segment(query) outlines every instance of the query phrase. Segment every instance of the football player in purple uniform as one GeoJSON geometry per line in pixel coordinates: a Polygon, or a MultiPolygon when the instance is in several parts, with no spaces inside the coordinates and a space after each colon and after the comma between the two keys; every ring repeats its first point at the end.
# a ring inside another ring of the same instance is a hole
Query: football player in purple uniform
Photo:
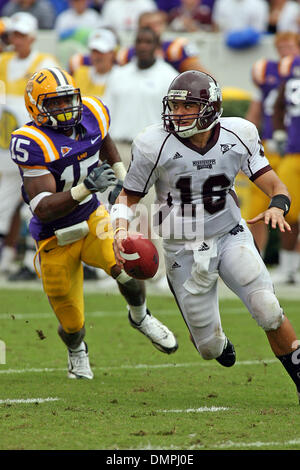
{"type": "Polygon", "coordinates": [[[218,304],[218,277],[241,299],[256,322],[265,332],[273,352],[284,366],[295,383],[300,399],[300,367],[299,362],[300,348],[294,330],[275,296],[271,278],[267,269],[255,246],[251,232],[242,218],[234,188],[235,177],[241,169],[270,199],[269,207],[248,223],[260,222],[279,228],[282,232],[291,230],[285,218],[290,206],[289,192],[266,160],[257,129],[251,122],[241,118],[233,117],[221,118],[221,91],[217,82],[207,74],[197,71],[187,71],[177,76],[170,85],[167,96],[163,100],[163,123],[150,126],[137,136],[132,145],[132,161],[124,182],[123,188],[111,211],[111,220],[115,230],[114,249],[118,266],[122,266],[124,261],[122,240],[127,237],[134,214],[134,205],[155,185],[158,208],[156,214],[158,232],[163,236],[166,267],[169,284],[196,348],[204,360],[216,359],[221,365],[229,367],[234,365],[236,358],[234,347],[223,331],[218,304]]]}
{"type": "Polygon", "coordinates": [[[274,124],[274,138],[281,149],[283,157],[278,169],[278,175],[286,185],[291,195],[293,203],[287,219],[292,228],[291,234],[281,234],[281,247],[278,270],[274,274],[273,278],[274,282],[283,283],[295,283],[299,282],[300,250],[299,231],[300,209],[300,197],[299,193],[300,177],[300,137],[299,133],[300,119],[300,55],[296,56],[289,56],[282,59],[279,65],[279,71],[283,82],[280,87],[277,99],[275,103],[273,120],[274,124]]]}
{"type": "MultiPolygon", "coordinates": [[[[280,60],[269,60],[262,58],[255,62],[252,68],[252,73],[253,81],[257,88],[257,94],[251,102],[246,118],[255,124],[259,128],[266,155],[273,169],[277,172],[281,159],[279,153],[273,138],[273,126],[272,119],[274,112],[274,105],[278,94],[278,90],[281,80],[279,73],[279,62],[282,58],[290,55],[294,56],[300,54],[300,42],[298,34],[291,32],[281,32],[276,34],[274,44],[280,60]]],[[[268,198],[254,185],[250,185],[249,190],[249,195],[245,203],[244,216],[250,219],[254,217],[257,213],[262,212],[268,203],[268,198]]],[[[263,224],[255,224],[249,227],[253,235],[259,249],[263,254],[268,238],[268,228],[263,224]]]]}
{"type": "Polygon", "coordinates": [[[87,345],[84,340],[85,334],[85,323],[83,293],[83,263],[102,269],[116,280],[120,291],[128,305],[130,323],[150,339],[159,350],[168,353],[176,351],[177,343],[173,333],[152,316],[146,306],[145,292],[143,282],[130,278],[116,263],[113,250],[113,238],[109,215],[96,196],[96,192],[104,192],[108,187],[116,184],[115,169],[117,177],[122,170],[122,164],[113,142],[109,135],[110,116],[107,108],[97,97],[82,97],[71,76],[60,68],[55,67],[41,70],[28,79],[25,94],[25,103],[32,121],[12,133],[10,149],[13,161],[18,165],[23,181],[23,195],[33,214],[30,224],[30,232],[36,242],[44,290],[59,322],[58,333],[68,349],[68,377],[93,379],[89,362],[87,345]],[[110,162],[101,164],[99,158],[110,162]]]}

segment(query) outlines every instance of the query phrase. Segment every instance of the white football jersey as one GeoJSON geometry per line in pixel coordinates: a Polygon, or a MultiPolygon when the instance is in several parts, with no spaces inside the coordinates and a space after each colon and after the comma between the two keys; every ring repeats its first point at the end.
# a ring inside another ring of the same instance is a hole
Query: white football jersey
{"type": "Polygon", "coordinates": [[[165,131],[162,124],[149,126],[135,138],[132,147],[132,161],[124,182],[124,190],[130,194],[144,196],[154,183],[159,207],[155,209],[154,225],[159,227],[157,231],[165,240],[190,240],[194,238],[209,238],[227,233],[241,221],[241,215],[236,194],[234,190],[234,180],[240,169],[253,181],[258,177],[271,169],[263,149],[257,129],[251,122],[241,118],[220,118],[205,149],[200,149],[192,145],[188,139],[182,139],[165,131]]]}

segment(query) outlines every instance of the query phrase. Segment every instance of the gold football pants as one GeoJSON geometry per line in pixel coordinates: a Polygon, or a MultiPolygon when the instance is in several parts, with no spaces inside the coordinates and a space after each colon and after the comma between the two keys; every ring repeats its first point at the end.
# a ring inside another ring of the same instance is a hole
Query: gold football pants
{"type": "Polygon", "coordinates": [[[41,274],[44,290],[55,313],[63,329],[67,333],[74,333],[80,330],[84,324],[83,267],[82,263],[95,267],[103,269],[107,274],[111,275],[111,269],[116,263],[113,250],[113,235],[109,215],[103,206],[99,206],[96,211],[92,213],[87,221],[89,226],[89,232],[87,236],[80,240],[64,246],[58,246],[56,237],[52,237],[47,240],[40,241],[38,246],[40,250],[39,255],[41,270],[41,274]]]}

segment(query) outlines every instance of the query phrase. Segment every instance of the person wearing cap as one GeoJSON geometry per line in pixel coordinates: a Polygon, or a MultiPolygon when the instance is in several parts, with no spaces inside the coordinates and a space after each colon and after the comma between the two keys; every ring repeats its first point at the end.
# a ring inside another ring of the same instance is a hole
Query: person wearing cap
{"type": "Polygon", "coordinates": [[[105,100],[105,95],[107,83],[111,76],[119,66],[115,64],[116,54],[118,47],[118,40],[115,34],[110,29],[100,28],[102,29],[97,29],[90,34],[88,42],[89,55],[91,66],[83,64],[77,68],[74,75],[74,79],[83,94],[98,96],[105,100]]]}
{"type": "Polygon", "coordinates": [[[5,51],[9,46],[9,35],[8,31],[9,31],[10,18],[6,17],[0,17],[0,53],[5,51]]]}
{"type": "Polygon", "coordinates": [[[16,13],[22,12],[29,13],[37,19],[38,23],[38,28],[43,30],[52,29],[54,24],[55,18],[55,10],[53,6],[51,1],[47,0],[9,0],[2,10],[2,14],[10,17],[11,16],[16,13]]]}
{"type": "MultiPolygon", "coordinates": [[[[7,272],[11,270],[13,260],[15,256],[15,247],[19,235],[18,228],[11,224],[20,203],[21,199],[19,171],[15,167],[9,156],[9,146],[11,133],[16,129],[30,120],[24,104],[24,91],[28,77],[40,68],[58,65],[57,61],[54,56],[40,52],[34,49],[38,27],[38,23],[35,17],[28,13],[20,12],[10,16],[9,34],[10,44],[14,50],[0,53],[0,82],[5,90],[5,100],[0,101],[0,171],[1,175],[0,184],[0,235],[3,241],[0,263],[0,272],[7,272]]],[[[28,265],[32,267],[32,260],[28,265]]]]}

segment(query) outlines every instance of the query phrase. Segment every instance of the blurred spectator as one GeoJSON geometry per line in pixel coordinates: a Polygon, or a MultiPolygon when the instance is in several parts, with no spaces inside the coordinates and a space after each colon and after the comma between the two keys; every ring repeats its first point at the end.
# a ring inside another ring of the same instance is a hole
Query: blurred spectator
{"type": "MultiPolygon", "coordinates": [[[[159,45],[159,38],[151,28],[143,28],[138,30],[135,42],[136,56],[134,60],[120,68],[111,78],[108,83],[106,101],[111,113],[111,120],[110,134],[116,143],[122,160],[127,169],[131,159],[131,146],[133,138],[148,125],[161,122],[162,100],[167,92],[170,83],[177,75],[176,70],[164,61],[156,56],[156,50],[159,45]]],[[[159,271],[153,280],[158,281],[157,288],[163,287],[166,281],[165,276],[161,240],[153,240],[159,252],[159,271]]],[[[148,210],[147,222],[149,227],[152,221],[150,206],[155,200],[154,186],[143,200],[148,210]]]]}
{"type": "Polygon", "coordinates": [[[68,0],[50,0],[51,3],[54,9],[55,13],[55,17],[56,17],[65,10],[66,10],[69,6],[68,0]]]}
{"type": "Polygon", "coordinates": [[[7,4],[9,0],[0,0],[0,16],[2,15],[2,11],[4,6],[7,4]]]}
{"type": "Polygon", "coordinates": [[[157,9],[156,5],[154,0],[106,0],[102,9],[102,13],[101,14],[104,24],[111,26],[114,30],[119,32],[126,31],[136,31],[138,26],[138,19],[141,14],[148,11],[153,11],[157,9]]]}
{"type": "MultiPolygon", "coordinates": [[[[257,88],[257,92],[250,104],[246,117],[249,121],[253,122],[260,131],[265,153],[274,171],[277,171],[281,162],[281,157],[278,152],[275,143],[272,139],[273,135],[273,125],[272,120],[274,112],[274,105],[278,94],[278,90],[281,80],[278,67],[280,59],[287,56],[295,56],[300,54],[300,38],[296,33],[290,32],[283,32],[275,34],[274,43],[279,60],[269,60],[262,58],[256,61],[252,68],[252,76],[254,84],[257,88]]],[[[245,206],[245,219],[252,219],[257,214],[264,211],[269,204],[269,198],[255,185],[251,183],[245,206]]],[[[268,227],[264,224],[256,224],[249,226],[260,252],[263,254],[267,244],[269,234],[268,227]]]]}
{"type": "MultiPolygon", "coordinates": [[[[191,69],[203,71],[206,71],[198,59],[199,52],[194,44],[184,37],[177,37],[172,40],[163,40],[160,44],[156,51],[157,56],[162,58],[173,67],[180,72],[191,69]]],[[[139,28],[150,27],[160,39],[167,27],[167,16],[166,12],[159,10],[155,10],[155,11],[142,13],[139,18],[138,23],[139,28]]],[[[90,65],[90,55],[77,53],[72,55],[69,61],[69,70],[72,75],[79,65],[90,65]]],[[[135,46],[130,47],[122,47],[118,50],[116,62],[120,65],[124,65],[131,61],[135,56],[135,46]]]]}
{"type": "Polygon", "coordinates": [[[8,17],[4,17],[0,18],[0,53],[6,50],[9,46],[9,32],[10,18],[8,17]]]}
{"type": "Polygon", "coordinates": [[[180,0],[156,0],[156,4],[158,9],[164,11],[168,13],[170,11],[174,8],[179,7],[180,5],[180,0]]]}
{"type": "Polygon", "coordinates": [[[98,29],[92,32],[89,39],[88,45],[90,52],[89,56],[91,65],[80,65],[76,70],[74,74],[74,79],[76,84],[81,90],[82,95],[94,95],[100,97],[105,100],[105,94],[108,80],[111,79],[112,73],[119,69],[119,66],[115,64],[116,54],[118,43],[117,37],[111,30],[102,28],[104,29],[98,29]]]}
{"type": "Polygon", "coordinates": [[[93,9],[88,7],[90,1],[86,0],[69,0],[69,8],[58,15],[54,25],[57,35],[59,39],[66,39],[72,36],[76,30],[83,29],[91,31],[91,30],[101,26],[102,23],[100,15],[93,9]]]}
{"type": "Polygon", "coordinates": [[[103,6],[106,0],[93,0],[89,2],[89,6],[94,9],[99,13],[103,12],[102,11],[103,6]]]}
{"type": "MultiPolygon", "coordinates": [[[[59,65],[52,55],[39,52],[33,49],[38,29],[37,19],[29,13],[19,12],[10,17],[10,43],[14,50],[0,53],[0,81],[4,84],[6,93],[4,102],[0,103],[0,171],[1,175],[0,184],[0,233],[3,239],[0,267],[0,272],[7,272],[11,269],[13,259],[15,255],[15,245],[19,235],[18,230],[18,224],[14,224],[22,198],[20,187],[21,183],[19,171],[15,169],[9,154],[9,146],[12,132],[30,120],[24,104],[24,90],[29,76],[44,67],[50,67],[59,65]]],[[[29,268],[33,269],[33,252],[27,251],[26,255],[29,268]]],[[[27,150],[23,149],[25,159],[27,150]]]]}
{"type": "Polygon", "coordinates": [[[282,10],[285,5],[287,1],[288,0],[268,0],[269,6],[269,13],[268,32],[271,33],[276,33],[278,20],[281,14],[282,10]]]}
{"type": "Polygon", "coordinates": [[[267,30],[269,10],[268,3],[264,0],[216,0],[213,9],[213,21],[217,28],[222,32],[227,33],[235,31],[242,31],[249,27],[259,32],[264,32],[267,30]]]}
{"type": "Polygon", "coordinates": [[[50,1],[48,0],[10,0],[4,7],[2,10],[2,16],[11,16],[15,13],[20,12],[24,12],[29,13],[37,19],[38,23],[38,29],[52,29],[54,24],[55,18],[55,11],[50,1]]]}
{"type": "MultiPolygon", "coordinates": [[[[199,52],[194,44],[190,42],[188,38],[184,37],[176,37],[175,39],[169,40],[164,39],[160,42],[160,46],[156,51],[158,56],[162,57],[165,61],[171,65],[179,72],[181,72],[192,69],[206,72],[205,67],[199,62],[199,52]]],[[[140,15],[138,24],[139,28],[149,27],[161,38],[167,28],[167,14],[163,11],[157,10],[153,12],[146,12],[140,15]]],[[[131,60],[135,55],[135,50],[134,46],[129,48],[121,48],[118,54],[118,62],[123,65],[131,60]]]]}
{"type": "Polygon", "coordinates": [[[169,28],[174,31],[183,32],[193,32],[201,30],[209,31],[213,31],[212,18],[212,9],[209,5],[205,4],[204,0],[181,0],[179,7],[172,9],[169,13],[169,28]]]}
{"type": "Polygon", "coordinates": [[[294,1],[290,0],[285,2],[283,7],[279,15],[277,23],[277,31],[291,31],[296,33],[300,33],[300,8],[299,1],[294,1]]]}

